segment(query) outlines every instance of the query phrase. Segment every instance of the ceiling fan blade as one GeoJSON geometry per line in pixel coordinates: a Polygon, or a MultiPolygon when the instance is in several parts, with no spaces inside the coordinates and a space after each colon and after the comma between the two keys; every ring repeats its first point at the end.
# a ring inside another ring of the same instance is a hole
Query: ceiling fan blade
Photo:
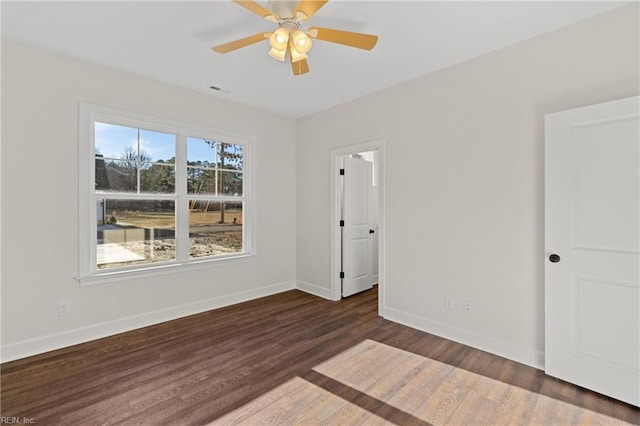
{"type": "Polygon", "coordinates": [[[254,44],[266,39],[272,34],[268,33],[260,33],[251,36],[233,41],[212,47],[212,50],[219,53],[227,53],[249,45],[254,44]]]}
{"type": "Polygon", "coordinates": [[[278,22],[279,18],[275,13],[257,3],[253,0],[231,0],[235,3],[264,18],[272,22],[278,22]]]}
{"type": "Polygon", "coordinates": [[[306,20],[312,17],[320,8],[326,4],[328,0],[300,0],[294,10],[294,17],[299,20],[306,20]]]}
{"type": "Polygon", "coordinates": [[[367,50],[371,50],[376,44],[378,40],[378,36],[361,33],[318,27],[312,27],[307,31],[312,37],[321,40],[367,50]]]}
{"type": "Polygon", "coordinates": [[[302,59],[302,60],[295,62],[291,62],[293,73],[294,75],[298,75],[305,74],[309,72],[309,68],[308,63],[306,59],[302,59]]]}

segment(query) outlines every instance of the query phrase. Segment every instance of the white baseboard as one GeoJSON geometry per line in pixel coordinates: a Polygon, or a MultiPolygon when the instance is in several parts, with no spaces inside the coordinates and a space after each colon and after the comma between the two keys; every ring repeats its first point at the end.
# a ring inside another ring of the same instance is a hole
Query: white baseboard
{"type": "Polygon", "coordinates": [[[544,370],[544,354],[543,352],[513,344],[455,327],[439,322],[417,316],[398,310],[386,307],[383,316],[386,319],[432,334],[469,346],[524,364],[543,370],[544,370]]]}
{"type": "Polygon", "coordinates": [[[66,347],[156,324],[234,304],[290,290],[295,289],[295,282],[292,280],[250,290],[212,298],[182,305],[154,311],[84,327],[9,344],[1,346],[1,362],[6,362],[66,347]]]}
{"type": "Polygon", "coordinates": [[[331,289],[314,284],[299,280],[296,280],[296,287],[297,289],[329,300],[333,300],[331,294],[331,289]]]}

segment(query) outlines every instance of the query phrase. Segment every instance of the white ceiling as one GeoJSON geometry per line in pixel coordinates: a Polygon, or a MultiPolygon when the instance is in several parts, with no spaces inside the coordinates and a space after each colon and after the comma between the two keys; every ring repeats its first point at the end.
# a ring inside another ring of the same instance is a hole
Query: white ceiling
{"type": "MultiPolygon", "coordinates": [[[[331,0],[310,20],[308,24],[380,35],[379,43],[371,52],[320,41],[315,42],[309,56],[310,74],[294,77],[288,64],[278,62],[268,55],[268,40],[224,55],[210,51],[211,46],[261,32],[273,31],[275,25],[227,0],[204,1],[78,2],[1,2],[2,38],[88,60],[217,97],[246,104],[294,118],[301,117],[397,84],[451,65],[613,9],[627,3],[603,1],[533,2],[506,1],[498,2],[357,1],[331,0]],[[209,89],[211,85],[223,88],[219,93],[209,89]]],[[[266,0],[258,2],[268,8],[266,0]]]]}

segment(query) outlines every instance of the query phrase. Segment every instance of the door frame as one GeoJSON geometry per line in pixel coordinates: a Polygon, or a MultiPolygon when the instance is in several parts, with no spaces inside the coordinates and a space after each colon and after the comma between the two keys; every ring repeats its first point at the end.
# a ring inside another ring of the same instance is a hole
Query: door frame
{"type": "Polygon", "coordinates": [[[339,174],[341,157],[355,153],[371,151],[378,151],[378,276],[378,314],[383,316],[385,301],[385,272],[386,266],[385,233],[385,139],[377,139],[372,141],[331,149],[330,154],[330,262],[331,286],[331,300],[341,300],[341,282],[339,277],[341,260],[341,236],[339,222],[341,217],[340,182],[339,174]]]}

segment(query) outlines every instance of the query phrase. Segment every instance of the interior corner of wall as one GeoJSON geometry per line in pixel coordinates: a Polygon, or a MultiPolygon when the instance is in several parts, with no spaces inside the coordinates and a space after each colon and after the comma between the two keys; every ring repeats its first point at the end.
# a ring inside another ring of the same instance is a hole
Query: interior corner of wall
{"type": "Polygon", "coordinates": [[[334,300],[332,293],[330,288],[311,283],[300,280],[296,280],[296,289],[300,290],[307,293],[329,300],[334,300]]]}

